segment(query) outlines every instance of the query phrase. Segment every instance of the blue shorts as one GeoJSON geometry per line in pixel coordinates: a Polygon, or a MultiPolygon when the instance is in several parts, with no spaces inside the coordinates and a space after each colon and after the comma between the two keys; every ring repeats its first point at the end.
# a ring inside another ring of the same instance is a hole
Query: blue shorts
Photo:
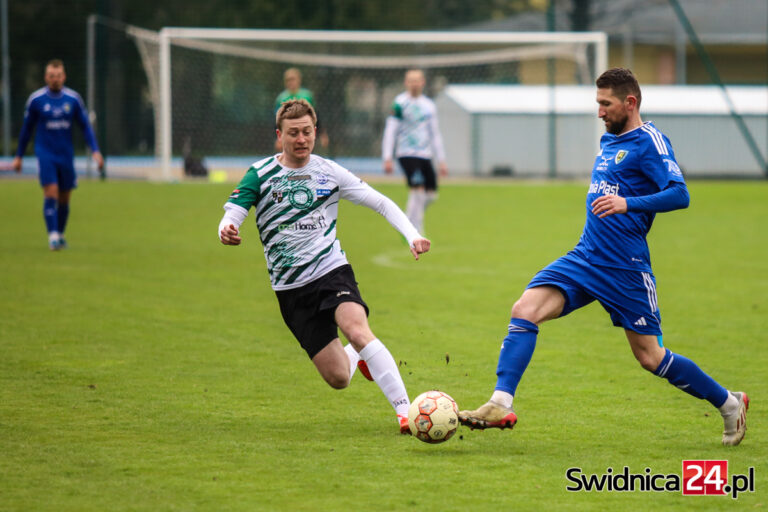
{"type": "Polygon", "coordinates": [[[39,179],[41,186],[53,184],[58,184],[59,190],[68,190],[76,188],[77,184],[77,180],[73,160],[67,160],[55,159],[47,157],[38,157],[39,171],[39,179]]]}
{"type": "Polygon", "coordinates": [[[559,289],[566,299],[561,317],[570,313],[597,300],[610,315],[613,325],[642,334],[661,336],[661,320],[657,299],[655,278],[652,273],[646,272],[611,268],[591,264],[573,252],[569,253],[555,261],[536,274],[527,287],[551,286],[559,289]]]}

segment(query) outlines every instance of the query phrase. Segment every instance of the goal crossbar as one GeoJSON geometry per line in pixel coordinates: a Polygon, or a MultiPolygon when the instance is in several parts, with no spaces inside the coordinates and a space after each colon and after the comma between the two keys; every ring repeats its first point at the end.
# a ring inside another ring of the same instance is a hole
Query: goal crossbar
{"type": "MultiPolygon", "coordinates": [[[[162,179],[168,181],[172,179],[171,162],[172,155],[171,64],[171,46],[202,49],[206,51],[264,58],[270,60],[299,62],[321,56],[298,52],[279,52],[267,49],[256,49],[234,43],[236,42],[293,42],[395,44],[411,44],[417,43],[440,45],[470,44],[481,45],[527,44],[535,47],[526,49],[541,58],[563,54],[556,47],[594,45],[594,69],[602,71],[607,67],[607,34],[600,32],[506,32],[350,31],[198,28],[166,27],[159,32],[159,89],[161,146],[160,150],[162,179]]],[[[370,56],[352,61],[349,56],[338,56],[325,63],[342,67],[357,67],[368,68],[388,65],[389,56],[370,56]]],[[[522,56],[517,50],[496,48],[467,54],[465,61],[471,62],[481,56],[490,60],[512,60],[522,56]]],[[[447,62],[457,64],[457,56],[437,55],[413,57],[412,65],[421,67],[440,66],[447,62]]]]}

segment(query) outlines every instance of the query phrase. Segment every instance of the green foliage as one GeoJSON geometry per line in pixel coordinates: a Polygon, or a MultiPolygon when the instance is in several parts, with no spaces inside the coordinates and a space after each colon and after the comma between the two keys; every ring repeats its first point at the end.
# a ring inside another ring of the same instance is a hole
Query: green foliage
{"type": "MultiPolygon", "coordinates": [[[[596,474],[628,465],[633,472],[681,473],[681,459],[727,459],[732,475],[756,467],[757,491],[738,498],[748,509],[764,505],[767,443],[764,398],[768,393],[764,340],[768,313],[768,264],[764,222],[768,211],[765,183],[693,183],[691,209],[658,216],[650,239],[668,347],[690,357],[726,386],[748,391],[753,400],[746,440],[732,450],[719,446],[722,425],[718,412],[643,371],[632,357],[622,333],[597,304],[545,326],[515,402],[521,420],[514,431],[470,431],[462,427],[452,441],[434,447],[398,434],[393,412],[377,388],[357,374],[347,390],[335,391],[324,384],[281,320],[252,220],[245,225],[243,247],[221,247],[215,233],[229,185],[177,185],[84,181],[74,195],[66,252],[47,251],[36,182],[5,180],[0,187],[0,454],[0,509],[21,511],[186,510],[554,510],[725,509],[733,506],[731,498],[691,498],[672,493],[567,493],[565,471],[573,465],[596,474]]],[[[491,393],[499,344],[505,333],[509,308],[534,272],[576,244],[583,223],[585,184],[445,185],[426,219],[434,250],[415,263],[400,238],[381,217],[363,208],[342,203],[339,235],[371,309],[371,326],[398,360],[411,397],[432,387],[447,391],[466,409],[483,403],[491,393]]],[[[403,204],[406,188],[392,184],[376,187],[403,204]]]]}

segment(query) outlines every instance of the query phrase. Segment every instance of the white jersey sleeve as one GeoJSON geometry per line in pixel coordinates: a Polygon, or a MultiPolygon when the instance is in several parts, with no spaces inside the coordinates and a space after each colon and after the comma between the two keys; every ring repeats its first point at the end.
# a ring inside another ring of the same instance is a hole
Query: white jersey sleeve
{"type": "Polygon", "coordinates": [[[381,215],[399,232],[403,235],[411,247],[416,239],[423,238],[407,217],[393,201],[373,188],[348,170],[334,163],[337,175],[340,197],[356,204],[368,207],[381,215]]]}
{"type": "Polygon", "coordinates": [[[395,146],[395,140],[401,121],[393,116],[388,116],[385,126],[385,129],[382,141],[382,160],[387,160],[392,159],[395,146]]]}
{"type": "Polygon", "coordinates": [[[239,229],[246,218],[248,214],[248,210],[238,205],[229,202],[224,205],[225,213],[220,222],[218,229],[218,236],[221,241],[221,232],[225,226],[232,225],[239,229]]]}

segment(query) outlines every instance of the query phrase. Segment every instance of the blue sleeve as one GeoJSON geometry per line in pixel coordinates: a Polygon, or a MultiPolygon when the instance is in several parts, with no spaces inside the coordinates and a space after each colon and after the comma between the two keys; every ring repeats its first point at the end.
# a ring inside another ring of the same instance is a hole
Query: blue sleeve
{"type": "Polygon", "coordinates": [[[29,102],[26,107],[24,119],[20,135],[19,134],[18,146],[16,156],[23,157],[35,126],[37,122],[39,115],[32,102],[29,102]]]}
{"type": "Polygon", "coordinates": [[[650,195],[633,197],[626,197],[628,211],[635,212],[647,212],[651,213],[666,212],[689,207],[690,197],[685,182],[671,181],[668,187],[661,191],[650,195]]]}
{"type": "Polygon", "coordinates": [[[93,152],[100,151],[93,131],[90,123],[88,119],[87,110],[81,100],[78,97],[78,101],[75,102],[76,108],[74,115],[83,132],[86,142],[93,152]]]}

